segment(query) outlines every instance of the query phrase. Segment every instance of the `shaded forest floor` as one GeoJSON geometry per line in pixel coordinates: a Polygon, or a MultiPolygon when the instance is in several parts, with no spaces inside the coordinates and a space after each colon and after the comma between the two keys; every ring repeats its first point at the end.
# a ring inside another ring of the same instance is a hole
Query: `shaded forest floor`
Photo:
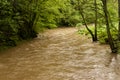
{"type": "Polygon", "coordinates": [[[49,30],[47,31],[43,34],[39,34],[38,38],[20,45],[16,47],[10,49],[0,54],[0,80],[120,80],[120,60],[119,56],[113,55],[110,52],[109,46],[105,45],[101,45],[98,43],[92,43],[91,40],[86,37],[82,35],[77,34],[77,29],[73,28],[59,28],[57,29],[49,30]]]}

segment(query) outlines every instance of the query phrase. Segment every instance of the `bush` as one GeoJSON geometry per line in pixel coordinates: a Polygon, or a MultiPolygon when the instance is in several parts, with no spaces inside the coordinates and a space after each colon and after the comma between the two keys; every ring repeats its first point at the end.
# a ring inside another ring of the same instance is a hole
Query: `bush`
{"type": "MultiPolygon", "coordinates": [[[[106,27],[103,25],[98,27],[98,33],[97,31],[98,37],[98,39],[101,44],[108,44],[108,38],[106,30],[106,27]]],[[[87,37],[91,37],[88,31],[86,30],[88,29],[82,28],[78,31],[78,33],[84,35],[82,34],[87,35],[89,36],[87,37]]],[[[113,30],[115,29],[113,27],[111,30],[112,37],[113,35],[113,40],[116,41],[117,39],[117,31],[113,30]]],[[[94,31],[94,27],[93,26],[89,26],[90,30],[94,31]]],[[[75,26],[77,26],[82,25],[80,23],[75,26]]]]}

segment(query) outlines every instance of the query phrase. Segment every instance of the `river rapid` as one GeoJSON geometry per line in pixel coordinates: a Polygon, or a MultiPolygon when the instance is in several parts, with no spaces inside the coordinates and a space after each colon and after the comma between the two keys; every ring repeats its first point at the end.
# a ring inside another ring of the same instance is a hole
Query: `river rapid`
{"type": "Polygon", "coordinates": [[[120,56],[115,54],[111,54],[110,49],[108,45],[101,45],[98,43],[94,43],[89,39],[83,35],[79,35],[77,32],[77,29],[73,28],[57,28],[59,29],[48,30],[44,33],[40,33],[37,38],[19,45],[6,51],[0,53],[0,80],[120,80],[120,56]]]}

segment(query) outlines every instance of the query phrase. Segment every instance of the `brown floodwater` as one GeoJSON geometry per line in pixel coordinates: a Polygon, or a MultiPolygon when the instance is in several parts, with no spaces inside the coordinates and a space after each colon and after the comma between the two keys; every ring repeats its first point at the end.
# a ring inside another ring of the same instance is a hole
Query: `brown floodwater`
{"type": "Polygon", "coordinates": [[[91,40],[86,37],[82,35],[78,35],[77,33],[77,29],[73,28],[57,28],[59,29],[49,30],[47,31],[43,34],[39,34],[38,38],[37,38],[33,40],[17,46],[6,51],[0,53],[0,80],[120,80],[120,59],[119,55],[112,54],[111,55],[110,50],[108,45],[101,45],[98,43],[92,43],[91,40]]]}

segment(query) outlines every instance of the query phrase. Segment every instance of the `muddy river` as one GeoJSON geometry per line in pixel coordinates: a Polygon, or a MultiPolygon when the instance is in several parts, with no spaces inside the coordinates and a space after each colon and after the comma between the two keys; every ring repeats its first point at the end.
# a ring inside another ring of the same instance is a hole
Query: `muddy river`
{"type": "Polygon", "coordinates": [[[0,80],[120,80],[120,56],[118,55],[111,54],[110,51],[109,46],[105,45],[101,45],[98,43],[92,43],[91,40],[86,37],[82,35],[78,35],[77,33],[77,29],[73,28],[61,28],[59,29],[49,30],[47,31],[43,34],[39,34],[38,38],[35,39],[31,41],[29,41],[16,47],[10,49],[6,51],[0,53],[0,80]]]}

